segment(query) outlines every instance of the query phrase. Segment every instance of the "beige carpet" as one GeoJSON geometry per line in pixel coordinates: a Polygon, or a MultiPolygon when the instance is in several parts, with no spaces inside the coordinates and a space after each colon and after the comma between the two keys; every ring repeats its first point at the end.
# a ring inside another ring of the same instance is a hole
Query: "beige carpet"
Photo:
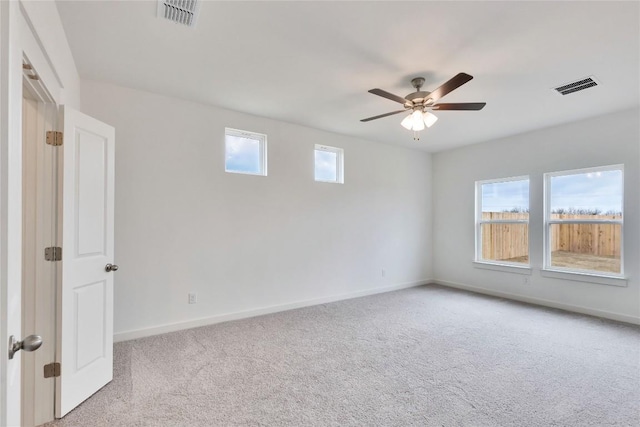
{"type": "Polygon", "coordinates": [[[280,313],[117,344],[115,348],[115,378],[110,384],[53,426],[516,426],[640,426],[640,327],[502,300],[436,286],[416,288],[280,313]]]}

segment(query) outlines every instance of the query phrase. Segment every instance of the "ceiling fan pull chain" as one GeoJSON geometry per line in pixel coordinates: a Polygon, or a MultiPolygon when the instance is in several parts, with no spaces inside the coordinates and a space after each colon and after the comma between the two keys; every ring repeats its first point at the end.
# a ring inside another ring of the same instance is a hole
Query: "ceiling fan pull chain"
{"type": "Polygon", "coordinates": [[[418,141],[420,140],[419,135],[420,134],[416,131],[414,131],[414,138],[413,136],[414,141],[418,141]]]}

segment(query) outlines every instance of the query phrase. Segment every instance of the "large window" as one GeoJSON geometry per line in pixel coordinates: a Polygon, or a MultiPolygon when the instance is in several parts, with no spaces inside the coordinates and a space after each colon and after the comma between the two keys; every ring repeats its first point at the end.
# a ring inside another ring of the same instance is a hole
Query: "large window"
{"type": "Polygon", "coordinates": [[[225,171],[228,172],[267,176],[267,135],[227,128],[225,130],[225,171]]]}
{"type": "Polygon", "coordinates": [[[343,154],[343,150],[339,148],[320,145],[315,145],[314,157],[314,167],[315,171],[314,175],[316,181],[338,183],[344,183],[344,175],[343,171],[344,167],[343,154]]]}
{"type": "Polygon", "coordinates": [[[545,269],[552,270],[619,276],[623,274],[622,255],[623,213],[623,166],[612,166],[551,173],[545,174],[545,269]]]}
{"type": "Polygon", "coordinates": [[[497,180],[476,182],[476,261],[500,264],[522,266],[529,264],[529,177],[517,177],[497,180]]]}

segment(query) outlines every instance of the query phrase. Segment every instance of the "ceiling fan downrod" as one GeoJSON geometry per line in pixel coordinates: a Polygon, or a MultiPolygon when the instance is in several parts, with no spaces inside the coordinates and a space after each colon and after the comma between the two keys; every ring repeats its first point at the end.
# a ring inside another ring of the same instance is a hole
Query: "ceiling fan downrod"
{"type": "Polygon", "coordinates": [[[420,91],[421,87],[424,85],[425,79],[421,77],[416,77],[411,80],[411,82],[416,91],[420,91]]]}

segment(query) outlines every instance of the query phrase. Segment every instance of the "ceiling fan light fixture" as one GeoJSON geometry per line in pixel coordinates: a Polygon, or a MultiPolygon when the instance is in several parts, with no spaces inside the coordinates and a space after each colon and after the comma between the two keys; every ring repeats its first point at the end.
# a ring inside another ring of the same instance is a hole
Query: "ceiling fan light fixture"
{"type": "Polygon", "coordinates": [[[420,131],[424,129],[425,127],[425,122],[423,118],[423,114],[421,110],[416,110],[411,114],[412,120],[412,130],[416,131],[420,131]]]}
{"type": "Polygon", "coordinates": [[[425,129],[425,125],[430,128],[438,119],[435,115],[429,112],[424,112],[418,109],[407,116],[402,120],[401,124],[406,130],[420,131],[425,129]]]}
{"type": "Polygon", "coordinates": [[[423,114],[423,118],[424,122],[427,127],[431,127],[438,119],[439,118],[430,112],[424,112],[423,114]]]}
{"type": "Polygon", "coordinates": [[[412,130],[413,126],[413,118],[412,114],[410,114],[407,116],[402,120],[401,124],[404,128],[408,130],[412,130]]]}

